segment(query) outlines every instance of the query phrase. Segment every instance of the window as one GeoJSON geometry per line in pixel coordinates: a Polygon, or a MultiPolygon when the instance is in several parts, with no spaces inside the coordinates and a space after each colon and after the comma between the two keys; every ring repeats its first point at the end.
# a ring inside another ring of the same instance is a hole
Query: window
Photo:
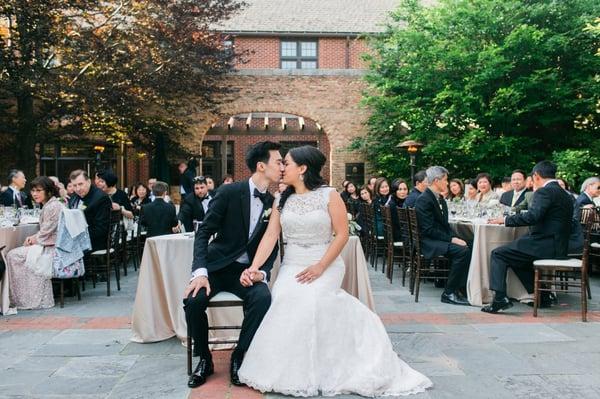
{"type": "Polygon", "coordinates": [[[289,40],[281,40],[281,49],[280,53],[281,57],[281,69],[314,69],[318,68],[318,48],[316,40],[289,40]]]}
{"type": "Polygon", "coordinates": [[[345,163],[345,179],[350,181],[354,183],[358,187],[365,183],[364,163],[345,163]]]}

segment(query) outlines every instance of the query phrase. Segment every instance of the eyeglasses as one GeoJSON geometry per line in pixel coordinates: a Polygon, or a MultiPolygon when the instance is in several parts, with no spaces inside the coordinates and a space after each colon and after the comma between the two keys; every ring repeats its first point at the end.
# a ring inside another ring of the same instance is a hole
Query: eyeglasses
{"type": "Polygon", "coordinates": [[[206,184],[206,178],[203,176],[196,176],[193,180],[195,184],[199,184],[198,183],[202,184],[206,184]]]}

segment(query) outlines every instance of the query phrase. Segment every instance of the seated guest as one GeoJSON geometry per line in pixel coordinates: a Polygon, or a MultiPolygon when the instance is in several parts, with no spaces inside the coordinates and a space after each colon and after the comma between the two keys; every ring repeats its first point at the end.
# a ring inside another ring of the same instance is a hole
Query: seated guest
{"type": "Polygon", "coordinates": [[[9,272],[10,300],[11,306],[21,309],[31,309],[48,308],[54,306],[53,293],[51,279],[52,264],[60,214],[64,207],[63,203],[59,199],[59,192],[54,182],[46,176],[40,176],[33,180],[31,192],[34,201],[42,207],[40,218],[40,230],[35,234],[26,238],[23,245],[8,252],[6,259],[9,272]],[[40,268],[42,264],[46,266],[42,269],[40,268]],[[36,256],[33,251],[38,251],[36,256]]]}
{"type": "Polygon", "coordinates": [[[500,198],[500,203],[510,207],[514,207],[520,204],[525,200],[526,188],[525,186],[526,174],[524,171],[517,169],[512,172],[510,180],[510,185],[512,190],[505,192],[500,198]]]}
{"type": "Polygon", "coordinates": [[[449,192],[448,199],[453,202],[458,202],[462,201],[465,194],[464,193],[464,187],[463,182],[459,179],[454,178],[456,179],[451,179],[449,185],[449,192]]]}
{"type": "Polygon", "coordinates": [[[565,179],[561,178],[557,178],[559,185],[571,195],[572,195],[575,200],[578,196],[577,194],[573,192],[570,185],[565,179]]]}
{"type": "Polygon", "coordinates": [[[67,192],[65,188],[63,183],[55,176],[48,176],[48,178],[52,180],[55,184],[57,187],[59,191],[59,195],[60,197],[65,199],[68,200],[67,192]]]}
{"type": "Polygon", "coordinates": [[[384,231],[383,216],[381,210],[381,206],[388,206],[391,198],[390,191],[390,187],[387,179],[383,177],[379,177],[375,185],[375,199],[373,200],[374,218],[374,224],[377,236],[384,236],[384,231]]]}
{"type": "Polygon", "coordinates": [[[476,203],[478,199],[478,194],[476,180],[474,179],[470,179],[466,181],[465,182],[465,194],[464,198],[465,202],[470,203],[476,203]]]}
{"type": "MultiPolygon", "coordinates": [[[[536,190],[527,212],[488,221],[493,224],[504,224],[509,227],[522,226],[530,226],[529,233],[508,244],[495,249],[491,252],[490,288],[496,293],[493,302],[481,310],[485,312],[494,313],[510,308],[512,304],[507,296],[506,280],[508,267],[512,268],[519,278],[529,293],[533,293],[533,261],[538,259],[553,258],[564,258],[567,254],[571,225],[573,202],[569,195],[559,185],[555,178],[556,166],[548,161],[541,161],[533,168],[532,177],[536,190]]],[[[550,306],[549,293],[543,292],[541,306],[550,306]]]]}
{"type": "Polygon", "coordinates": [[[403,207],[406,200],[408,196],[409,192],[408,186],[405,180],[401,178],[398,178],[393,181],[391,185],[392,199],[397,207],[403,207]]]}
{"type": "Polygon", "coordinates": [[[32,203],[30,197],[23,191],[27,181],[24,174],[21,170],[13,169],[8,174],[8,179],[9,186],[0,196],[0,203],[4,206],[14,206],[18,208],[32,208],[32,203]]]}
{"type": "Polygon", "coordinates": [[[576,199],[574,208],[573,219],[580,222],[581,208],[595,207],[594,199],[600,195],[600,179],[597,177],[590,177],[584,181],[581,187],[580,194],[576,199]]]}
{"type": "Polygon", "coordinates": [[[134,194],[131,200],[131,205],[133,209],[134,214],[137,215],[139,214],[139,211],[143,205],[150,203],[151,201],[149,197],[149,190],[147,186],[140,182],[134,186],[133,190],[133,194],[134,194]]]}
{"type": "Polygon", "coordinates": [[[511,183],[512,179],[512,177],[505,176],[502,180],[501,185],[501,189],[502,193],[507,193],[505,192],[511,191],[512,187],[511,183]]]}
{"type": "Polygon", "coordinates": [[[166,202],[165,198],[168,187],[166,183],[158,181],[153,186],[153,192],[156,199],[151,203],[143,206],[140,221],[141,225],[146,227],[147,237],[150,237],[169,234],[179,231],[178,225],[179,223],[177,218],[175,206],[171,203],[166,202]]]}
{"type": "Polygon", "coordinates": [[[404,208],[411,208],[415,207],[416,202],[419,196],[424,192],[427,187],[427,180],[425,171],[420,171],[414,174],[413,181],[414,186],[404,203],[404,208]]]}
{"type": "Polygon", "coordinates": [[[358,213],[356,216],[356,220],[361,228],[360,232],[361,236],[365,236],[369,233],[367,229],[367,222],[363,213],[361,213],[361,208],[362,208],[360,204],[366,204],[372,206],[373,202],[373,195],[368,185],[364,185],[360,190],[360,201],[358,207],[358,213]]]}
{"type": "Polygon", "coordinates": [[[208,190],[208,194],[212,196],[210,197],[214,197],[216,192],[216,188],[215,183],[212,177],[210,176],[205,176],[205,177],[207,184],[208,190]]]}
{"type": "Polygon", "coordinates": [[[110,222],[110,212],[112,208],[112,204],[108,195],[94,185],[87,173],[83,170],[76,170],[71,173],[70,178],[74,188],[75,194],[68,205],[73,209],[82,209],[84,213],[88,227],[92,248],[92,252],[99,250],[106,249],[108,235],[110,222]]]}
{"type": "Polygon", "coordinates": [[[229,174],[225,174],[222,180],[222,185],[225,185],[230,184],[234,182],[233,176],[229,174]]]}
{"type": "Polygon", "coordinates": [[[490,175],[486,173],[481,173],[477,175],[476,179],[477,191],[478,189],[477,201],[481,204],[487,204],[493,200],[499,200],[498,194],[492,189],[493,185],[492,180],[490,175]]]}
{"type": "Polygon", "coordinates": [[[428,187],[417,200],[415,207],[419,228],[422,254],[428,260],[441,256],[448,258],[450,265],[450,271],[445,289],[441,296],[441,302],[457,305],[469,305],[468,300],[461,295],[460,291],[465,289],[471,256],[471,251],[466,242],[455,235],[448,222],[448,209],[445,201],[440,199],[440,193],[448,184],[448,171],[440,166],[432,166],[425,171],[428,183],[428,187]]]}
{"type": "Polygon", "coordinates": [[[208,194],[208,190],[204,176],[199,176],[194,179],[194,195],[187,196],[181,205],[178,217],[187,232],[191,232],[195,231],[194,222],[202,222],[207,211],[211,198],[208,194]]]}
{"type": "Polygon", "coordinates": [[[102,171],[97,174],[96,185],[99,188],[108,195],[112,203],[112,210],[120,210],[123,216],[128,219],[133,219],[133,209],[126,193],[122,190],[116,187],[118,180],[117,176],[111,171],[102,171]]]}
{"type": "Polygon", "coordinates": [[[360,200],[360,195],[359,197],[358,191],[354,183],[348,181],[342,194],[346,194],[342,197],[345,198],[344,202],[346,206],[347,212],[353,215],[353,216],[357,214],[360,200]]]}

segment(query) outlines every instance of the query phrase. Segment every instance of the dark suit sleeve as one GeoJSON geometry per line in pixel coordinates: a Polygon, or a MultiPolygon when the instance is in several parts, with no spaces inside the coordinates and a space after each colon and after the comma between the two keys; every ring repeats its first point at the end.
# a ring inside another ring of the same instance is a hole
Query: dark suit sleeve
{"type": "Polygon", "coordinates": [[[171,209],[170,211],[171,215],[170,219],[170,227],[174,228],[174,227],[178,226],[179,222],[178,217],[177,219],[177,214],[175,206],[171,203],[169,204],[171,209]]]}
{"type": "Polygon", "coordinates": [[[194,247],[194,256],[192,266],[192,272],[198,268],[205,267],[207,263],[208,243],[209,238],[220,229],[224,221],[228,206],[228,202],[232,194],[230,190],[223,188],[217,192],[215,196],[211,201],[210,206],[201,226],[199,228],[195,236],[194,247]]]}
{"type": "Polygon", "coordinates": [[[109,197],[105,195],[100,197],[97,211],[95,215],[95,223],[98,227],[99,232],[108,234],[110,222],[110,211],[112,208],[112,203],[109,197]]]}
{"type": "Polygon", "coordinates": [[[192,208],[187,199],[183,201],[183,202],[180,208],[178,218],[184,226],[186,231],[189,232],[193,231],[192,212],[192,208]]]}
{"type": "Polygon", "coordinates": [[[534,225],[543,219],[552,202],[549,190],[543,188],[536,191],[533,196],[530,204],[528,204],[528,211],[525,213],[522,212],[516,215],[506,217],[505,224],[507,227],[526,226],[534,225]]]}
{"type": "Polygon", "coordinates": [[[437,205],[432,205],[431,201],[420,198],[418,199],[415,205],[415,209],[419,225],[419,229],[422,237],[420,238],[425,238],[447,242],[452,241],[452,235],[447,232],[448,231],[443,230],[436,225],[432,207],[437,205]]]}
{"type": "Polygon", "coordinates": [[[140,213],[140,217],[138,222],[143,226],[147,226],[146,219],[147,206],[146,205],[142,205],[142,212],[140,213]]]}
{"type": "Polygon", "coordinates": [[[0,201],[3,206],[12,206],[12,197],[10,194],[13,192],[9,189],[5,190],[7,191],[2,192],[2,193],[0,196],[0,201]]]}

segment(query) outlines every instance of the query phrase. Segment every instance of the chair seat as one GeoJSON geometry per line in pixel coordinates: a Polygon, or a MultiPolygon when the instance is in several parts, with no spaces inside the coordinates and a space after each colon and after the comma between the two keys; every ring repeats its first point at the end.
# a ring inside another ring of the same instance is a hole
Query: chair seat
{"type": "Polygon", "coordinates": [[[540,260],[536,260],[533,262],[534,266],[545,267],[559,267],[578,268],[582,268],[582,260],[578,259],[542,259],[540,260]]]}
{"type": "Polygon", "coordinates": [[[377,240],[384,240],[384,236],[377,236],[377,238],[376,236],[377,240]]]}
{"type": "Polygon", "coordinates": [[[594,242],[590,244],[592,248],[595,248],[600,249],[600,243],[596,242],[594,242]]]}
{"type": "Polygon", "coordinates": [[[403,247],[403,242],[394,242],[393,245],[395,247],[403,247]]]}
{"type": "MultiPolygon", "coordinates": [[[[102,255],[106,255],[107,251],[108,250],[104,249],[102,250],[98,250],[91,253],[92,256],[97,255],[95,256],[102,255]]],[[[110,250],[109,250],[111,254],[114,253],[114,248],[110,248],[110,250]]]]}
{"type": "Polygon", "coordinates": [[[217,304],[223,302],[236,302],[243,303],[242,299],[239,298],[239,297],[232,293],[224,291],[222,291],[210,299],[209,304],[210,305],[208,306],[217,304]]]}

